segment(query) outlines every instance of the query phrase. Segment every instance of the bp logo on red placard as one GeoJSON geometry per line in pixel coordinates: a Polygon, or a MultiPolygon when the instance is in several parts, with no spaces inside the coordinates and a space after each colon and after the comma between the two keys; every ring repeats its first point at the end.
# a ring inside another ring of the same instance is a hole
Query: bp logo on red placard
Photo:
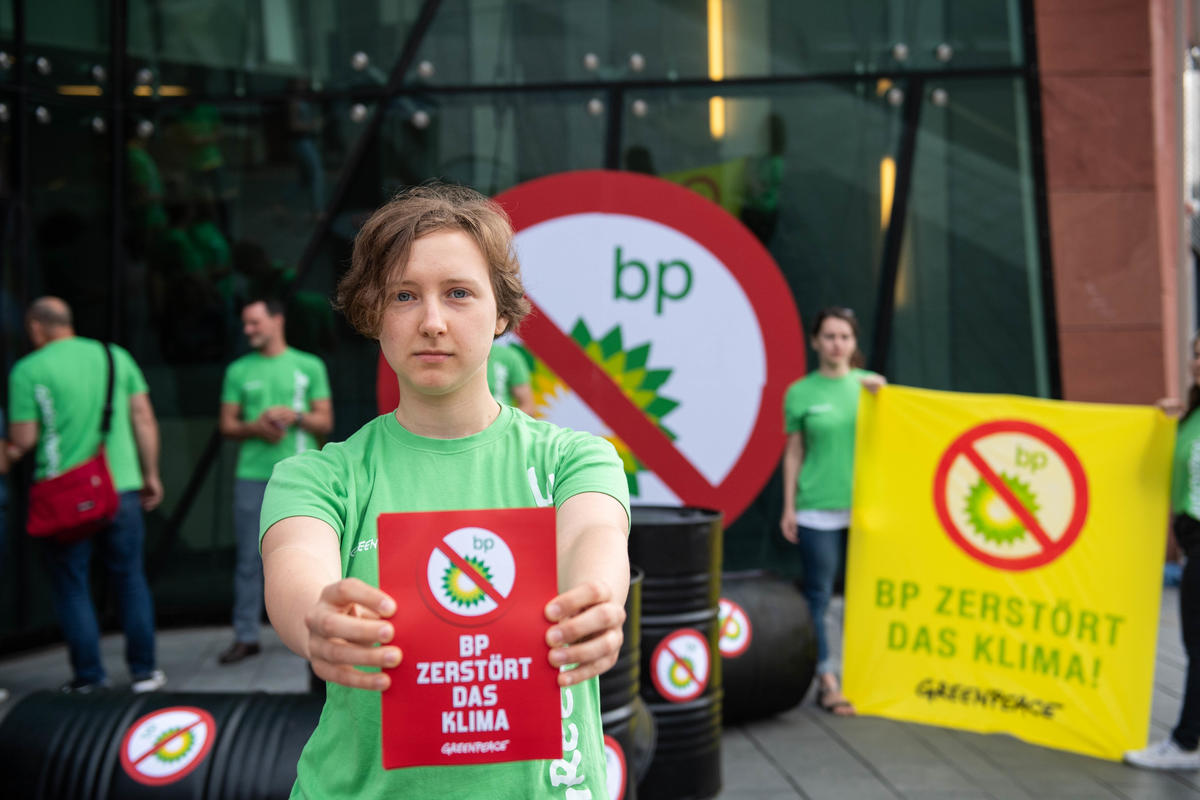
{"type": "Polygon", "coordinates": [[[711,656],[707,640],[698,630],[688,628],[676,631],[664,638],[657,646],[651,655],[651,675],[653,684],[662,697],[671,702],[684,702],[699,696],[707,687],[711,669],[711,656]]]}
{"type": "Polygon", "coordinates": [[[1079,458],[1061,438],[1042,426],[1020,420],[1003,420],[982,424],[965,431],[946,449],[935,472],[933,499],[940,520],[950,539],[972,558],[995,568],[1016,571],[1047,565],[1062,555],[1077,541],[1086,519],[1089,501],[1087,477],[1079,458]]]}
{"type": "Polygon", "coordinates": [[[145,715],[132,724],[123,738],[120,750],[120,760],[125,773],[135,781],[149,786],[162,786],[180,780],[199,766],[212,748],[216,735],[215,721],[208,711],[197,707],[179,706],[161,709],[145,715]]]}
{"type": "Polygon", "coordinates": [[[726,658],[735,658],[744,654],[749,647],[752,636],[752,629],[749,618],[743,608],[735,602],[721,597],[719,603],[719,628],[720,632],[719,647],[722,656],[726,658]]]}
{"type": "Polygon", "coordinates": [[[489,622],[502,614],[506,607],[506,598],[511,594],[516,578],[516,564],[512,551],[502,537],[492,531],[477,527],[464,527],[449,533],[434,547],[427,560],[423,592],[432,610],[444,619],[458,625],[476,625],[489,622]]]}

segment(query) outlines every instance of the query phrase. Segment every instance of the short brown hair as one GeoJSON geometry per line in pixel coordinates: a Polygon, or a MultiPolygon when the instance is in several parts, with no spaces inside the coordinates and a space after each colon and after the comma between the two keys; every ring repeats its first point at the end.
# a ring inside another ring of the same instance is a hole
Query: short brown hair
{"type": "Polygon", "coordinates": [[[499,316],[508,319],[507,330],[514,330],[530,311],[530,303],[525,297],[513,244],[513,231],[508,216],[497,203],[469,187],[439,182],[430,182],[405,189],[371,215],[359,231],[354,242],[351,267],[338,283],[334,307],[344,313],[349,323],[360,333],[370,338],[378,338],[384,311],[388,303],[387,284],[394,268],[407,264],[413,242],[424,235],[445,230],[460,230],[473,238],[488,265],[499,316]]]}

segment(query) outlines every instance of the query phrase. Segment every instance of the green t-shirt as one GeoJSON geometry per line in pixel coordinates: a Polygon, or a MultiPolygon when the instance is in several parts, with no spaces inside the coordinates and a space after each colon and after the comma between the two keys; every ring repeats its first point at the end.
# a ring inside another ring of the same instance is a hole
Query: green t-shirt
{"type": "MultiPolygon", "coordinates": [[[[51,342],[17,361],[9,376],[10,423],[37,421],[39,428],[36,456],[35,481],[54,477],[94,456],[98,448],[108,369],[101,342],[76,336],[51,342]]],[[[109,433],[105,441],[106,456],[117,492],[140,490],[144,484],[130,419],[129,401],[131,396],[148,392],[148,386],[140,369],[126,350],[116,345],[110,345],[114,362],[113,409],[109,433]]]]}
{"type": "Polygon", "coordinates": [[[496,400],[503,405],[513,405],[512,387],[530,383],[531,376],[528,364],[514,346],[502,344],[493,344],[487,364],[487,376],[489,391],[496,400]]]}
{"type": "MultiPolygon", "coordinates": [[[[329,383],[325,366],[319,357],[289,347],[278,356],[266,357],[256,352],[248,354],[234,361],[226,370],[221,393],[221,403],[237,403],[241,408],[241,419],[246,422],[256,419],[265,409],[275,406],[286,406],[300,412],[310,411],[312,401],[330,398],[329,383]]],[[[236,472],[237,479],[268,481],[275,464],[285,458],[315,448],[316,442],[312,435],[293,424],[279,442],[273,444],[257,437],[244,440],[241,444],[236,472]]]]}
{"type": "Polygon", "coordinates": [[[852,485],[856,419],[862,377],[873,374],[863,369],[851,369],[847,375],[840,378],[829,378],[815,371],[790,385],[784,400],[785,431],[789,433],[800,432],[803,440],[804,456],[797,482],[796,510],[823,509],[846,509],[850,507],[852,485]]]}
{"type": "Polygon", "coordinates": [[[1200,521],[1200,411],[1193,414],[1179,424],[1177,433],[1173,460],[1171,502],[1171,509],[1173,514],[1184,513],[1200,521]]]}
{"type": "MultiPolygon", "coordinates": [[[[377,516],[386,512],[557,506],[582,492],[601,492],[618,499],[629,513],[627,483],[617,453],[606,440],[536,421],[506,406],[493,424],[478,434],[458,439],[429,439],[409,433],[389,413],[372,420],[347,440],[279,463],[268,485],[261,514],[261,531],[289,516],[309,516],[328,522],[339,536],[343,575],[378,586],[377,516]]],[[[565,722],[577,727],[579,761],[531,761],[484,765],[383,770],[380,735],[380,694],[330,683],[320,722],[300,756],[292,797],[325,798],[487,798],[491,800],[522,800],[566,797],[564,778],[583,779],[572,788],[590,791],[594,800],[606,797],[605,766],[596,678],[564,691],[563,703],[573,708],[565,722]]],[[[541,618],[529,624],[546,625],[541,618]]]]}

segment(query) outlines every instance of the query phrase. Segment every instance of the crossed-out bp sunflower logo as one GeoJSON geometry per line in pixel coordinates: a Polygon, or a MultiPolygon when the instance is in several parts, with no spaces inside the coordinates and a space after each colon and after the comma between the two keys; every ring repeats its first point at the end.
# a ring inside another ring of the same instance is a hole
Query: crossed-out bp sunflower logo
{"type": "Polygon", "coordinates": [[[175,706],[156,710],[141,717],[130,726],[122,740],[120,758],[124,773],[139,783],[151,786],[161,786],[178,781],[200,766],[212,748],[217,734],[214,718],[206,709],[189,706],[175,706]]]}
{"type": "MultiPolygon", "coordinates": [[[[621,325],[615,326],[599,338],[595,337],[583,319],[577,319],[570,335],[594,362],[609,375],[627,397],[650,418],[655,425],[673,442],[677,437],[662,420],[680,405],[679,401],[658,392],[672,376],[670,368],[655,368],[650,365],[651,343],[643,343],[626,349],[621,325]]],[[[547,415],[560,405],[579,402],[564,381],[522,345],[517,345],[517,349],[530,365],[532,390],[537,416],[547,415]]],[[[640,497],[638,474],[646,470],[628,445],[617,436],[610,434],[604,437],[613,444],[622,462],[631,497],[640,497]]]]}
{"type": "Polygon", "coordinates": [[[513,589],[516,575],[516,565],[512,551],[502,538],[493,531],[478,527],[463,527],[448,534],[432,549],[426,565],[427,598],[432,599],[431,610],[454,624],[480,624],[490,621],[501,614],[505,607],[504,601],[513,589]]]}

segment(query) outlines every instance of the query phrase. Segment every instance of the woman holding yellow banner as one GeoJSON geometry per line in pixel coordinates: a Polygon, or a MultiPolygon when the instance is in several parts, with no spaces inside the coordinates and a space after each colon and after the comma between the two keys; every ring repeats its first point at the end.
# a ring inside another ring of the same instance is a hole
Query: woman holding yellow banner
{"type": "MultiPolygon", "coordinates": [[[[1173,518],[1173,532],[1186,560],[1179,585],[1180,623],[1188,663],[1182,707],[1177,725],[1169,736],[1141,750],[1126,752],[1125,761],[1136,766],[1153,769],[1200,769],[1200,412],[1200,334],[1193,340],[1191,365],[1193,384],[1189,391],[1187,406],[1179,423],[1172,470],[1171,507],[1173,518]]],[[[1170,412],[1179,401],[1163,400],[1159,406],[1170,412]]]]}
{"type": "Polygon", "coordinates": [[[784,505],[780,526],[785,539],[799,546],[804,569],[803,592],[809,604],[818,646],[818,705],[834,715],[854,715],[853,705],[841,693],[836,661],[830,653],[826,617],[836,576],[844,569],[850,510],[856,420],[860,386],[873,392],[886,383],[884,377],[861,368],[862,358],[857,346],[858,326],[852,309],[835,307],[822,310],[816,317],[810,342],[818,357],[819,368],[788,388],[784,403],[785,428],[788,438],[783,460],[784,505]]]}

